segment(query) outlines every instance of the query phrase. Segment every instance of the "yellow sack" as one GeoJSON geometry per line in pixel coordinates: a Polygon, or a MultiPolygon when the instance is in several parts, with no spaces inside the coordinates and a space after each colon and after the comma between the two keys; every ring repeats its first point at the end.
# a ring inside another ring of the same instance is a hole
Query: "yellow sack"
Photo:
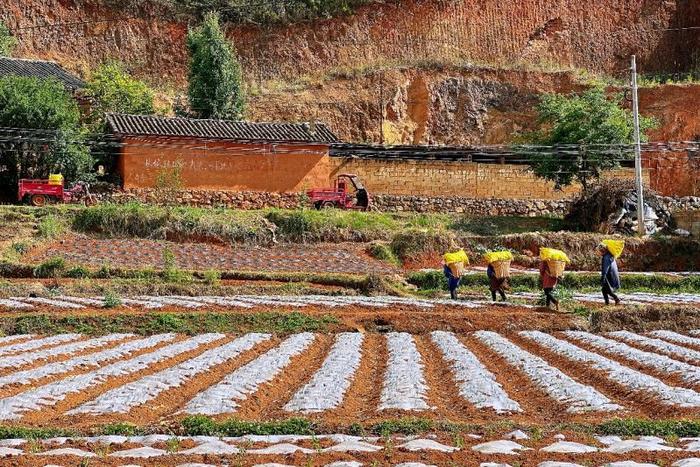
{"type": "Polygon", "coordinates": [[[62,174],[50,174],[48,178],[48,181],[49,185],[62,185],[64,180],[62,174]]]}
{"type": "Polygon", "coordinates": [[[509,251],[490,251],[484,254],[485,261],[489,264],[499,261],[513,261],[513,254],[509,251]]]}
{"type": "Polygon", "coordinates": [[[560,250],[549,248],[542,247],[540,250],[540,259],[544,261],[562,261],[568,264],[570,261],[566,253],[560,250]]]}
{"type": "Polygon", "coordinates": [[[443,258],[446,264],[450,265],[448,264],[463,262],[466,266],[470,263],[467,255],[463,249],[461,249],[455,252],[448,252],[443,255],[443,258]]]}
{"type": "Polygon", "coordinates": [[[624,240],[605,239],[600,243],[605,246],[612,255],[616,259],[622,254],[624,247],[624,240]]]}

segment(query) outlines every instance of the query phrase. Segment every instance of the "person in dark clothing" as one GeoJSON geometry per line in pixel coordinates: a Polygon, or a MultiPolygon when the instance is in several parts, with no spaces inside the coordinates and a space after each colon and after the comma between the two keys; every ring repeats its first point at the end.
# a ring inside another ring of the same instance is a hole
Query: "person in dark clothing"
{"type": "Polygon", "coordinates": [[[559,301],[553,296],[553,292],[558,283],[558,278],[551,275],[546,261],[542,261],[540,267],[540,283],[545,295],[546,305],[549,308],[553,303],[556,311],[559,311],[559,301]]]}
{"type": "Polygon", "coordinates": [[[496,301],[496,294],[499,293],[501,297],[502,301],[506,301],[505,289],[507,286],[507,278],[500,278],[496,277],[495,269],[493,267],[490,263],[487,268],[487,275],[489,279],[489,287],[493,301],[496,301]]]}
{"type": "Polygon", "coordinates": [[[621,287],[620,278],[617,263],[615,258],[605,245],[601,244],[598,248],[598,251],[601,256],[601,282],[602,294],[606,305],[608,305],[611,297],[617,306],[620,304],[620,300],[615,292],[621,287]]]}
{"type": "Polygon", "coordinates": [[[445,263],[443,270],[444,274],[448,280],[448,286],[450,291],[450,295],[452,299],[457,299],[457,289],[459,285],[461,277],[455,276],[449,266],[445,263]]]}

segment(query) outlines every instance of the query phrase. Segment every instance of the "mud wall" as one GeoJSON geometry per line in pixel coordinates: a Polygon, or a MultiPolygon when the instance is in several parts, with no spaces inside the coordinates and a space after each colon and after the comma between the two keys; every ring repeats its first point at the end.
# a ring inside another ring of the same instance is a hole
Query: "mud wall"
{"type": "Polygon", "coordinates": [[[327,182],[331,167],[327,145],[240,144],[182,139],[127,138],[119,156],[118,167],[125,188],[151,188],[157,186],[159,178],[165,179],[166,185],[195,189],[246,191],[293,192],[302,190],[308,186],[324,186],[327,182]]]}

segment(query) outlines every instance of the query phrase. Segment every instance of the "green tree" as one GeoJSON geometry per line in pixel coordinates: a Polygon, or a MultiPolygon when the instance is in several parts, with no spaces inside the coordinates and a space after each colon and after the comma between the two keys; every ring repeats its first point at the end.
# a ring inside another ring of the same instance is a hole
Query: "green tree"
{"type": "Polygon", "coordinates": [[[228,42],[219,24],[219,17],[217,13],[207,13],[201,26],[189,31],[187,38],[187,47],[190,55],[189,74],[189,86],[188,93],[192,115],[201,118],[206,118],[240,120],[243,116],[245,104],[241,67],[235,50],[228,42]]]}
{"type": "Polygon", "coordinates": [[[154,92],[147,84],[131,76],[119,62],[108,62],[100,66],[95,70],[86,87],[86,94],[93,99],[91,121],[96,122],[102,122],[106,113],[147,114],[155,114],[154,97],[154,92]]]}
{"type": "Polygon", "coordinates": [[[11,56],[12,53],[17,44],[17,41],[15,37],[13,37],[9,30],[4,23],[0,22],[0,56],[11,56]]]}
{"type": "MultiPolygon", "coordinates": [[[[537,176],[553,181],[559,187],[570,185],[576,181],[586,188],[592,180],[599,179],[603,171],[619,168],[622,160],[633,159],[633,149],[631,145],[634,141],[633,117],[631,112],[620,105],[621,94],[610,100],[603,87],[596,87],[582,93],[569,95],[545,94],[537,107],[538,119],[541,129],[527,136],[526,141],[536,147],[527,149],[531,167],[537,176]]],[[[641,139],[646,142],[645,132],[657,125],[652,118],[640,117],[641,139]]]]}
{"type": "Polygon", "coordinates": [[[0,127],[31,129],[19,135],[13,131],[4,133],[3,141],[0,145],[0,185],[6,194],[15,192],[18,179],[26,177],[47,177],[49,173],[62,173],[70,181],[89,178],[89,174],[93,161],[85,141],[85,135],[80,122],[80,112],[76,102],[59,81],[26,77],[8,76],[0,78],[0,127]]]}

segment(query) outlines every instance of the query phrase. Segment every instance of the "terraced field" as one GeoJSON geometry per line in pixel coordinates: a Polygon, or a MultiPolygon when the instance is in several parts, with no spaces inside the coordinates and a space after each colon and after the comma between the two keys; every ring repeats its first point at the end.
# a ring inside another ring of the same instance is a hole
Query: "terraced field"
{"type": "Polygon", "coordinates": [[[48,419],[65,427],[87,426],[98,421],[126,420],[143,424],[195,414],[238,417],[251,420],[279,418],[303,414],[333,426],[409,414],[473,422],[505,419],[526,422],[544,422],[553,417],[568,421],[599,420],[617,416],[643,415],[654,418],[700,415],[700,330],[682,334],[666,331],[643,335],[626,332],[597,335],[580,331],[545,333],[536,330],[507,333],[483,331],[459,335],[444,330],[422,335],[394,332],[384,334],[342,333],[331,335],[304,332],[283,337],[265,333],[251,333],[239,336],[211,333],[188,336],[165,334],[142,337],[126,334],[110,334],[94,338],[71,333],[45,337],[29,335],[5,337],[0,342],[0,420],[39,424],[48,419]]]}

